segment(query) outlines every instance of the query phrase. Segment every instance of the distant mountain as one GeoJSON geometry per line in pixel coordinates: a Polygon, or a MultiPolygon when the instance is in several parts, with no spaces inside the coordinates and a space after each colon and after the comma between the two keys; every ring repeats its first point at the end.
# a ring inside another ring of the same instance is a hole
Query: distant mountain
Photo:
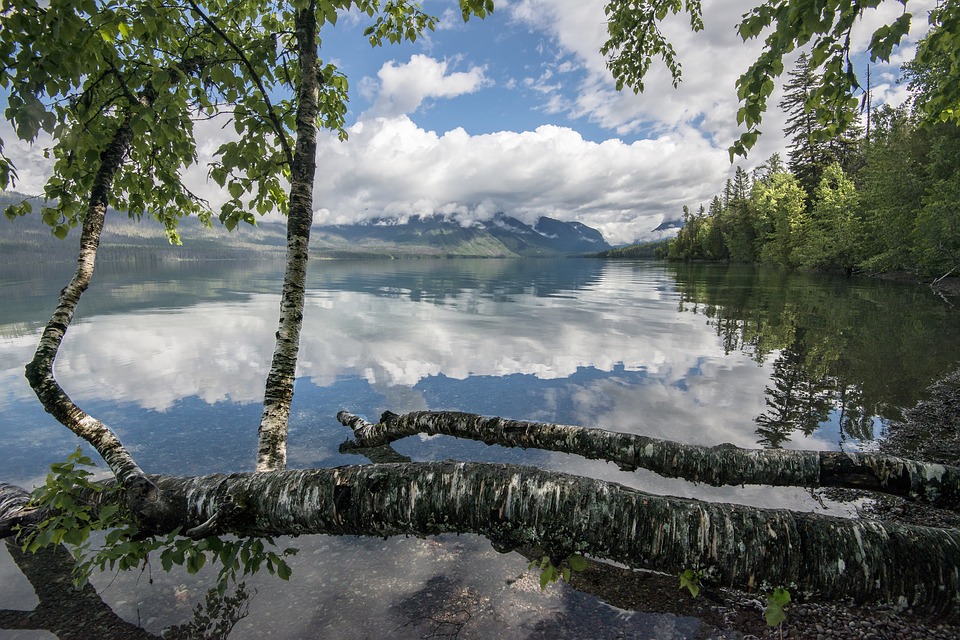
{"type": "MultiPolygon", "coordinates": [[[[314,227],[311,233],[311,254],[327,258],[383,257],[388,258],[449,257],[524,257],[590,254],[610,248],[598,231],[580,223],[560,221],[542,216],[533,227],[500,212],[489,220],[477,222],[467,227],[440,216],[412,217],[404,223],[384,218],[361,224],[314,227]]],[[[256,254],[283,257],[285,243],[285,228],[282,222],[261,220],[255,228],[243,224],[230,233],[214,221],[213,229],[204,228],[193,218],[182,220],[180,227],[182,246],[169,246],[160,224],[153,220],[132,221],[123,214],[110,210],[102,236],[100,260],[152,259],[157,260],[233,259],[256,254]]],[[[73,229],[65,240],[55,239],[36,213],[12,222],[0,218],[0,262],[34,261],[38,259],[53,262],[75,259],[79,229],[73,229]]],[[[21,195],[0,192],[0,205],[22,199],[21,195]]]]}
{"type": "Polygon", "coordinates": [[[682,218],[671,220],[665,220],[652,231],[655,232],[675,230],[678,230],[683,227],[684,222],[682,218]]]}
{"type": "Polygon", "coordinates": [[[488,220],[475,222],[468,227],[442,216],[412,216],[403,223],[390,219],[377,219],[361,224],[322,226],[314,229],[311,235],[311,246],[320,253],[333,255],[346,251],[365,254],[374,253],[397,257],[424,256],[452,256],[525,257],[571,255],[594,253],[611,247],[597,230],[577,222],[565,222],[542,216],[533,227],[502,212],[488,220]]]}

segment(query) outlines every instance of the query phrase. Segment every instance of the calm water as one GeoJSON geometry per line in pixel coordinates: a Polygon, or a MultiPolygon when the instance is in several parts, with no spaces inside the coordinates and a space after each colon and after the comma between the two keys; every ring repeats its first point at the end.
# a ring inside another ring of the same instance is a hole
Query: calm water
{"type": "MultiPolygon", "coordinates": [[[[396,413],[431,408],[594,426],[701,444],[850,450],[870,447],[899,409],[921,399],[925,386],[960,363],[960,325],[957,314],[921,287],[866,280],[844,280],[734,267],[564,260],[556,261],[455,260],[312,263],[299,369],[290,427],[290,467],[329,466],[366,462],[337,449],[350,433],[334,419],[341,408],[375,419],[386,408],[396,413]]],[[[190,475],[252,468],[262,388],[273,345],[282,264],[270,263],[103,265],[83,301],[57,363],[58,379],[76,402],[111,425],[148,472],[190,475]]],[[[427,540],[362,540],[310,536],[291,542],[300,549],[289,584],[260,575],[248,583],[257,589],[232,637],[412,637],[441,632],[438,612],[464,610],[457,637],[580,637],[601,629],[634,637],[685,637],[696,633],[696,620],[622,612],[564,587],[539,592],[520,555],[497,555],[483,539],[467,536],[427,540]]],[[[0,267],[0,447],[6,452],[1,479],[29,487],[41,481],[50,463],[65,458],[79,442],[39,409],[21,373],[70,266],[0,267]]],[[[625,474],[612,465],[546,452],[516,451],[440,437],[401,440],[394,449],[415,460],[462,459],[515,462],[608,479],[660,493],[845,514],[841,505],[821,505],[803,490],[756,488],[704,488],[646,473],[625,474]]],[[[157,572],[99,576],[94,583],[114,612],[154,632],[189,619],[212,577],[157,572]]],[[[0,552],[0,609],[32,609],[38,602],[27,578],[3,548],[0,552]]],[[[0,638],[52,637],[26,632],[0,630],[0,638]]]]}

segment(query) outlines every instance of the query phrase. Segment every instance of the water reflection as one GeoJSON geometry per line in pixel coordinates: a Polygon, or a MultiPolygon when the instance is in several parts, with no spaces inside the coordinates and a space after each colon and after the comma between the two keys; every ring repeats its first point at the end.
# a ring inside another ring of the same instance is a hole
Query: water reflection
{"type": "MultiPolygon", "coordinates": [[[[615,264],[589,260],[457,260],[443,261],[315,262],[311,268],[292,430],[305,440],[303,453],[290,453],[304,464],[349,462],[337,449],[344,433],[332,418],[340,407],[374,417],[384,410],[448,409],[598,426],[695,443],[833,448],[856,445],[877,435],[879,420],[916,401],[923,387],[960,360],[959,330],[952,312],[921,288],[712,265],[615,264]]],[[[247,469],[252,430],[273,345],[281,263],[236,264],[223,262],[142,268],[104,268],[85,298],[57,365],[58,378],[74,399],[114,424],[129,445],[168,472],[247,469]],[[185,459],[180,452],[199,436],[209,441],[217,458],[185,459]]],[[[6,290],[20,290],[0,312],[0,443],[36,453],[18,463],[13,480],[34,479],[49,461],[45,448],[70,439],[40,411],[21,374],[32,353],[42,316],[37,290],[52,299],[62,284],[53,275],[24,277],[22,270],[2,274],[6,290]]]]}
{"type": "MultiPolygon", "coordinates": [[[[313,262],[291,425],[290,466],[299,467],[354,464],[358,457],[339,447],[348,434],[333,418],[341,407],[374,418],[384,410],[446,409],[604,427],[693,443],[835,448],[875,437],[879,420],[916,401],[924,387],[960,359],[960,324],[949,310],[922,289],[880,283],[800,276],[735,267],[616,263],[585,260],[313,262]]],[[[263,381],[272,352],[281,263],[102,266],[64,343],[57,377],[76,401],[115,428],[142,465],[153,473],[196,474],[251,468],[263,381]]],[[[417,637],[436,629],[449,607],[473,605],[471,621],[449,618],[465,632],[538,637],[588,618],[593,628],[648,637],[682,637],[696,633],[696,622],[631,617],[564,589],[541,594],[533,581],[516,580],[526,566],[524,558],[497,555],[480,538],[368,541],[317,537],[300,539],[294,583],[253,582],[271,597],[252,601],[250,617],[239,622],[232,637],[322,635],[417,637]],[[275,629],[276,603],[317,614],[275,629]],[[410,610],[413,602],[426,602],[428,610],[410,610]]],[[[21,373],[69,269],[30,272],[18,267],[1,267],[4,305],[0,305],[0,448],[17,453],[5,461],[3,479],[27,486],[38,482],[50,462],[65,458],[77,441],[39,408],[21,373]]],[[[520,463],[615,481],[655,492],[802,510],[823,508],[801,489],[704,488],[646,473],[625,473],[610,464],[547,452],[509,450],[439,437],[407,439],[395,444],[397,454],[415,460],[451,458],[520,463]]],[[[95,584],[114,612],[128,620],[143,620],[152,633],[186,618],[205,591],[204,578],[154,573],[155,586],[133,575],[97,577],[95,584]],[[175,595],[182,584],[192,593],[188,606],[178,606],[175,595]]],[[[15,581],[18,570],[0,555],[0,595],[5,603],[30,587],[15,581]]]]}
{"type": "Polygon", "coordinates": [[[925,386],[956,365],[960,359],[957,314],[922,287],[864,279],[849,280],[735,266],[714,268],[704,265],[671,266],[680,296],[679,309],[705,315],[727,352],[742,352],[760,363],[773,362],[770,381],[765,387],[765,410],[756,417],[760,445],[780,448],[798,433],[809,435],[827,425],[836,431],[838,443],[875,439],[882,418],[899,418],[899,410],[918,402],[925,386]]]}

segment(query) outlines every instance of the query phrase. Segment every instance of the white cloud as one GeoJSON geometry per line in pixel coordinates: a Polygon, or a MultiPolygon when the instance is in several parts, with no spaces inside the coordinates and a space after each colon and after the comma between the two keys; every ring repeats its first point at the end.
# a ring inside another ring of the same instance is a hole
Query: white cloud
{"type": "MultiPolygon", "coordinates": [[[[599,50],[607,36],[602,0],[523,0],[497,5],[517,26],[530,30],[544,59],[531,59],[525,67],[497,68],[499,89],[530,93],[542,113],[592,121],[632,142],[613,139],[600,143],[587,140],[571,128],[544,125],[531,131],[503,131],[472,135],[462,128],[436,132],[414,123],[408,116],[437,101],[480,92],[493,84],[494,66],[469,65],[456,56],[440,59],[417,53],[404,62],[387,61],[374,76],[359,79],[360,91],[374,105],[352,126],[348,143],[321,133],[315,201],[318,223],[347,223],[384,215],[404,216],[439,212],[457,217],[465,224],[500,210],[529,221],[541,215],[582,222],[601,230],[610,243],[623,243],[646,238],[661,221],[678,217],[683,205],[694,207],[710,201],[731,171],[725,148],[739,135],[735,81],[756,56],[763,41],[741,42],[733,27],[753,2],[749,0],[718,0],[704,5],[705,31],[693,34],[682,18],[670,18],[663,27],[675,45],[684,71],[682,84],[675,90],[663,65],[655,61],[642,95],[616,91],[599,50]]],[[[190,171],[185,180],[190,188],[216,206],[224,197],[207,179],[205,162],[233,129],[214,121],[198,123],[200,166],[190,171]]],[[[22,191],[40,191],[50,166],[35,147],[16,142],[6,123],[0,122],[0,133],[20,171],[22,191]]],[[[761,129],[765,132],[744,167],[749,169],[783,148],[783,116],[776,107],[783,92],[779,88],[769,100],[770,107],[761,129]]],[[[896,67],[884,64],[874,69],[874,104],[903,102],[907,88],[896,83],[896,67]]],[[[874,29],[903,10],[898,2],[883,2],[878,11],[868,11],[854,33],[855,45],[864,47],[874,29]]],[[[896,63],[908,58],[927,27],[925,14],[933,0],[910,0],[915,25],[906,44],[894,54],[896,63]]],[[[461,19],[454,8],[443,14],[441,26],[453,28],[461,19]]]]}
{"type": "Polygon", "coordinates": [[[628,143],[613,139],[598,143],[586,140],[573,129],[549,125],[525,132],[500,132],[471,136],[460,128],[440,134],[422,129],[405,116],[364,120],[351,127],[349,140],[343,144],[330,135],[321,136],[315,202],[318,224],[337,224],[385,215],[429,214],[440,211],[480,218],[478,204],[491,214],[500,210],[530,222],[545,214],[563,220],[578,220],[601,230],[610,242],[627,242],[646,235],[664,219],[677,216],[683,204],[708,200],[716,188],[716,181],[729,167],[725,152],[713,148],[690,127],[670,135],[628,143]]]}
{"type": "Polygon", "coordinates": [[[3,142],[3,152],[12,162],[16,168],[17,174],[17,180],[12,188],[21,193],[32,195],[42,193],[44,185],[52,173],[53,161],[44,157],[44,149],[51,147],[53,143],[49,135],[41,131],[37,139],[32,143],[20,140],[15,134],[11,125],[8,121],[0,119],[0,138],[3,142]]]}
{"type": "MultiPolygon", "coordinates": [[[[521,0],[508,8],[514,20],[550,38],[566,53],[573,55],[586,72],[575,87],[567,87],[567,96],[562,102],[551,95],[543,105],[547,111],[563,109],[573,118],[587,118],[621,135],[634,134],[645,131],[671,131],[680,126],[695,124],[717,147],[724,148],[739,136],[740,130],[736,124],[737,100],[735,82],[756,58],[763,44],[762,36],[744,43],[736,33],[735,26],[755,2],[751,0],[720,0],[703,4],[704,31],[692,33],[686,16],[672,16],[663,22],[663,31],[674,46],[683,68],[683,77],[679,87],[674,90],[668,71],[656,58],[645,80],[645,92],[637,96],[628,90],[617,92],[600,50],[607,37],[603,0],[521,0]]],[[[770,100],[762,129],[764,133],[750,159],[750,165],[760,164],[771,152],[783,150],[782,128],[784,119],[775,107],[782,92],[778,90],[770,100]]],[[[875,10],[867,10],[853,31],[853,50],[864,51],[875,28],[894,20],[905,8],[898,2],[884,2],[875,10]]],[[[912,0],[907,8],[915,14],[911,31],[901,48],[895,51],[891,62],[898,64],[912,58],[914,44],[928,29],[925,16],[935,3],[931,0],[912,0]]],[[[904,91],[883,92],[875,103],[903,100],[904,91]]],[[[788,71],[796,55],[786,61],[788,71]]]]}
{"type": "Polygon", "coordinates": [[[424,55],[416,54],[406,64],[396,64],[392,60],[383,65],[378,73],[380,84],[379,96],[371,111],[376,116],[395,116],[415,112],[428,98],[451,98],[461,95],[475,92],[489,84],[483,67],[473,67],[463,72],[449,71],[450,62],[446,60],[440,61],[424,55]]]}

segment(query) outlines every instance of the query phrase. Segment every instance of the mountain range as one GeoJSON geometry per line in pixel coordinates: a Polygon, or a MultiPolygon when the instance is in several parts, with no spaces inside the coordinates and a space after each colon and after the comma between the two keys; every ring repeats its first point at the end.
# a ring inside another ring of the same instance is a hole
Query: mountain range
{"type": "MultiPolygon", "coordinates": [[[[598,231],[579,222],[566,222],[542,216],[533,226],[499,212],[488,220],[472,222],[468,227],[443,216],[413,216],[405,220],[379,218],[362,224],[317,226],[311,230],[311,254],[323,258],[382,257],[387,258],[448,257],[539,257],[592,254],[611,248],[598,231]]],[[[110,211],[102,234],[101,258],[106,260],[148,256],[154,259],[218,259],[239,257],[252,252],[282,256],[285,248],[285,226],[282,221],[260,220],[256,227],[242,225],[231,232],[216,224],[209,230],[193,219],[182,220],[180,227],[182,246],[169,246],[159,224],[151,220],[134,221],[114,211],[110,211]]],[[[66,240],[55,239],[36,213],[11,222],[0,218],[0,262],[47,260],[75,259],[76,245],[79,229],[73,229],[66,240]]],[[[0,205],[21,198],[18,194],[0,193],[0,205]]]]}
{"type": "Polygon", "coordinates": [[[441,216],[413,216],[401,222],[390,219],[376,219],[366,223],[315,227],[311,233],[311,246],[321,252],[343,250],[391,254],[460,257],[476,256],[495,257],[529,257],[590,254],[606,249],[610,246],[598,231],[579,222],[565,222],[543,216],[532,226],[503,213],[498,213],[488,220],[474,222],[468,226],[441,216]]]}

